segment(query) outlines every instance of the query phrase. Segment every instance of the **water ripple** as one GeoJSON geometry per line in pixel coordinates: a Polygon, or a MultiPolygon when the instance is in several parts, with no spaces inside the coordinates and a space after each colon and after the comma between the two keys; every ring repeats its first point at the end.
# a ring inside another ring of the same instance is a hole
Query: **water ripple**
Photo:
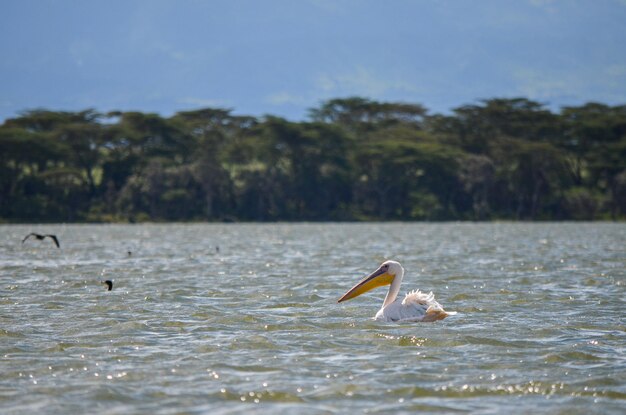
{"type": "Polygon", "coordinates": [[[63,241],[61,250],[37,245],[21,246],[21,239],[33,226],[1,225],[0,237],[0,374],[0,412],[8,414],[29,413],[222,413],[305,413],[309,414],[442,412],[447,413],[559,412],[622,413],[626,397],[626,329],[623,313],[626,295],[625,224],[416,224],[392,223],[384,224],[330,224],[48,225],[63,241]],[[432,290],[444,307],[460,314],[432,324],[386,324],[372,320],[384,296],[383,288],[338,305],[339,296],[389,256],[402,262],[407,271],[402,289],[432,290]],[[115,288],[109,292],[99,281],[113,279],[115,288]]]}

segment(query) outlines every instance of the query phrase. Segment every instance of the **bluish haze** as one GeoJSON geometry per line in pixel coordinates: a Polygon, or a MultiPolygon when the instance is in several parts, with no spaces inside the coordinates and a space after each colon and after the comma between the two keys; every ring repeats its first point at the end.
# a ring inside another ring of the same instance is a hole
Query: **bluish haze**
{"type": "Polygon", "coordinates": [[[544,103],[553,109],[597,101],[614,106],[626,102],[626,0],[561,1],[539,0],[428,1],[290,0],[249,1],[239,0],[211,1],[121,0],[93,1],[71,0],[2,0],[0,8],[0,121],[17,115],[24,110],[41,107],[54,110],[135,110],[168,116],[177,111],[205,107],[233,108],[235,114],[255,115],[272,114],[295,120],[306,119],[308,109],[327,99],[357,95],[377,100],[421,103],[433,112],[441,112],[485,98],[522,96],[544,103]]]}

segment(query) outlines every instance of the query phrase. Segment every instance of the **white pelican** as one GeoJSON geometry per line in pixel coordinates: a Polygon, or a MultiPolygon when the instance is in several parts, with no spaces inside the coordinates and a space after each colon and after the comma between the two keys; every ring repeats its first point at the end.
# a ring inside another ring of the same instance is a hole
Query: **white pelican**
{"type": "Polygon", "coordinates": [[[375,316],[375,320],[390,322],[405,321],[417,321],[430,322],[444,319],[448,316],[456,314],[456,312],[446,312],[440,304],[436,301],[432,292],[426,294],[416,290],[407,293],[404,299],[397,298],[404,274],[404,268],[397,261],[384,261],[376,271],[364,278],[341,297],[337,302],[342,302],[358,296],[377,287],[391,285],[382,306],[375,316]]]}

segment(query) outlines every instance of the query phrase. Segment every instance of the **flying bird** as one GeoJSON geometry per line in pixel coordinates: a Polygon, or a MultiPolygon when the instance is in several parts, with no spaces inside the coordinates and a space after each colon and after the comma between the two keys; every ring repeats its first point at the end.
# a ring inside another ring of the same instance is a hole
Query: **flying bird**
{"type": "Polygon", "coordinates": [[[108,288],[107,291],[111,291],[113,286],[113,284],[111,280],[104,280],[106,281],[101,281],[101,283],[107,285],[108,288]]]}
{"type": "Polygon", "coordinates": [[[58,249],[60,245],[56,235],[50,234],[45,234],[45,235],[34,233],[29,233],[22,241],[23,244],[28,238],[32,236],[36,238],[38,240],[43,240],[47,237],[51,238],[57,247],[58,249]]]}
{"type": "Polygon", "coordinates": [[[407,293],[403,299],[397,298],[404,274],[404,269],[397,261],[384,261],[378,269],[363,279],[341,297],[337,302],[342,302],[351,299],[380,286],[391,285],[381,308],[373,319],[388,322],[408,321],[427,322],[441,320],[457,312],[446,312],[440,304],[436,301],[432,292],[428,294],[415,290],[407,293]]]}

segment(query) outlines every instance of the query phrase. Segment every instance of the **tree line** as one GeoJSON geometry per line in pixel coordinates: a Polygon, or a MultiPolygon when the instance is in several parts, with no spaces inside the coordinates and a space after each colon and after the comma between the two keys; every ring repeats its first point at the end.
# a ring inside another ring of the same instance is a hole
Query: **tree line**
{"type": "Polygon", "coordinates": [[[358,97],[329,100],[310,110],[306,121],[294,122],[275,116],[254,117],[233,115],[231,109],[211,108],[180,112],[170,117],[140,112],[98,112],[92,109],[76,112],[29,110],[0,125],[0,220],[7,222],[217,221],[490,220],[613,220],[626,218],[626,105],[615,106],[593,103],[551,111],[540,103],[523,98],[486,100],[454,109],[449,115],[431,114],[420,104],[375,101],[358,97]]]}

